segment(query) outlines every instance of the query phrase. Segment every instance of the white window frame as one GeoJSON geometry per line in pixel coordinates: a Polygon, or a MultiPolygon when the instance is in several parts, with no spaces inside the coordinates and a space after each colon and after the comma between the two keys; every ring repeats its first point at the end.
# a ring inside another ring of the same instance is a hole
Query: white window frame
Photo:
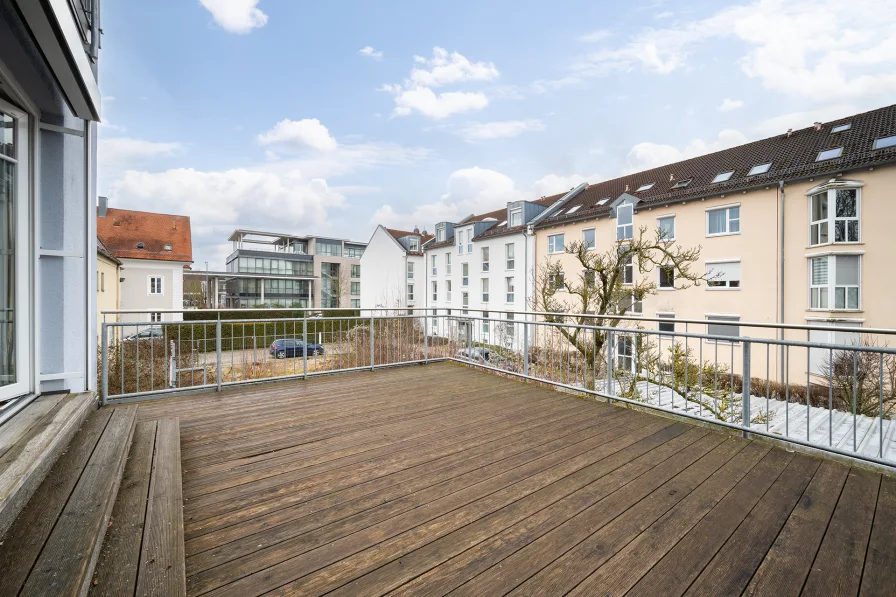
{"type": "Polygon", "coordinates": [[[830,245],[839,245],[862,244],[862,188],[857,185],[818,191],[808,196],[808,218],[809,222],[808,241],[808,246],[815,247],[830,245]],[[852,217],[836,217],[836,193],[840,190],[856,191],[856,215],[852,217]],[[849,237],[849,221],[857,221],[858,239],[853,241],[848,240],[836,241],[836,221],[843,221],[846,237],[849,237]],[[813,220],[813,209],[816,196],[820,199],[822,195],[826,195],[824,199],[827,203],[827,218],[819,220],[813,220]],[[821,229],[826,225],[828,240],[824,242],[812,243],[812,237],[813,229],[818,228],[818,238],[821,239],[821,229]]]}
{"type": "Polygon", "coordinates": [[[589,228],[583,229],[582,234],[583,242],[588,250],[596,250],[596,229],[593,227],[589,228]],[[586,236],[589,231],[592,236],[591,243],[589,243],[586,236]]]}
{"type": "Polygon", "coordinates": [[[433,254],[432,256],[431,254],[431,272],[433,276],[436,276],[438,271],[437,264],[437,255],[433,254]]]}
{"type": "Polygon", "coordinates": [[[462,231],[457,231],[458,247],[458,254],[463,256],[464,252],[464,231],[460,230],[462,231]]]}
{"type": "Polygon", "coordinates": [[[433,302],[437,302],[438,300],[438,282],[436,281],[432,281],[432,298],[433,302]]]}
{"type": "Polygon", "coordinates": [[[446,259],[445,262],[446,272],[445,270],[446,275],[451,275],[452,269],[451,256],[451,252],[447,252],[445,255],[446,259]]]}
{"type": "Polygon", "coordinates": [[[473,251],[473,245],[474,229],[467,229],[467,254],[472,255],[473,251]]]}
{"type": "Polygon", "coordinates": [[[164,296],[164,277],[156,275],[147,276],[147,292],[149,296],[164,296]],[[158,284],[156,285],[158,290],[157,292],[153,292],[153,280],[159,280],[158,284]]]}
{"type": "Polygon", "coordinates": [[[489,303],[489,278],[481,278],[481,298],[483,303],[489,303]]]}
{"type": "Polygon", "coordinates": [[[548,254],[559,254],[565,252],[565,237],[564,233],[557,233],[559,234],[548,235],[548,254]],[[561,244],[562,246],[560,250],[557,250],[557,238],[561,238],[561,244]]]}
{"type": "Polygon", "coordinates": [[[33,287],[29,282],[33,273],[33,264],[29,258],[32,234],[29,218],[32,210],[31,189],[29,183],[31,179],[31,161],[32,149],[31,138],[32,118],[28,113],[0,99],[0,110],[16,120],[15,137],[16,158],[7,160],[15,163],[15,185],[14,198],[15,228],[15,274],[16,291],[14,299],[15,334],[14,343],[16,368],[15,373],[15,381],[4,386],[0,386],[0,399],[6,399],[25,394],[34,389],[36,369],[32,364],[31,355],[32,327],[31,304],[35,297],[31,296],[33,287]]]}
{"type": "Polygon", "coordinates": [[[505,301],[507,304],[511,304],[515,302],[515,279],[512,275],[505,278],[505,301]]]}
{"type": "Polygon", "coordinates": [[[742,278],[743,274],[742,269],[742,260],[738,258],[736,259],[724,259],[708,261],[705,262],[706,271],[707,270],[710,270],[712,265],[716,265],[733,263],[737,263],[741,270],[737,286],[730,286],[730,280],[725,280],[725,286],[711,286],[710,283],[715,281],[707,281],[706,289],[709,291],[739,291],[742,286],[742,278]]]}
{"type": "Polygon", "coordinates": [[[413,283],[409,283],[408,285],[407,283],[407,299],[408,303],[413,302],[415,301],[414,296],[414,285],[413,283]]]}
{"type": "Polygon", "coordinates": [[[657,267],[657,273],[658,277],[657,282],[657,289],[665,291],[675,290],[675,270],[674,265],[661,264],[661,265],[657,267]],[[672,270],[671,274],[672,280],[671,286],[667,285],[663,285],[663,279],[662,272],[671,268],[672,270]]]}
{"type": "Polygon", "coordinates": [[[462,265],[462,286],[465,287],[469,286],[469,263],[465,261],[462,265]]]}
{"type": "Polygon", "coordinates": [[[517,208],[512,210],[511,210],[509,218],[509,226],[512,227],[522,226],[522,208],[517,208]]]}
{"type": "Polygon", "coordinates": [[[515,268],[515,243],[505,243],[505,267],[506,271],[513,271],[515,268]]]}
{"type": "Polygon", "coordinates": [[[663,241],[674,241],[676,234],[676,221],[675,214],[665,214],[667,215],[657,216],[657,229],[662,231],[662,220],[672,220],[672,232],[671,236],[667,237],[663,237],[663,241]]]}
{"type": "Polygon", "coordinates": [[[419,252],[420,248],[420,241],[418,238],[414,237],[409,239],[409,250],[413,252],[419,252]]]}
{"type": "Polygon", "coordinates": [[[465,291],[462,294],[462,313],[467,315],[469,306],[469,293],[465,291]]]}
{"type": "Polygon", "coordinates": [[[481,249],[481,272],[488,272],[490,267],[490,251],[488,246],[482,246],[481,249]]]}
{"type": "Polygon", "coordinates": [[[863,296],[862,290],[863,272],[863,252],[838,252],[836,253],[824,253],[807,255],[808,285],[807,309],[811,311],[834,312],[863,312],[862,302],[863,296]],[[858,271],[858,284],[838,284],[836,277],[836,260],[841,257],[857,257],[858,271]],[[827,259],[827,283],[822,285],[813,284],[813,259],[827,259]],[[836,296],[838,287],[844,289],[844,305],[848,305],[849,288],[857,288],[857,307],[836,307],[836,296]],[[827,299],[827,307],[812,306],[812,292],[814,288],[824,292],[827,299]]]}
{"type": "Polygon", "coordinates": [[[445,238],[445,228],[443,227],[438,227],[436,231],[436,241],[439,242],[444,242],[445,238]]]}
{"type": "Polygon", "coordinates": [[[452,296],[452,281],[450,280],[446,280],[446,302],[450,304],[452,296]]]}
{"type": "Polygon", "coordinates": [[[412,280],[414,279],[414,262],[412,261],[407,261],[406,267],[407,279],[412,280]]]}
{"type": "Polygon", "coordinates": [[[727,171],[719,172],[710,183],[713,184],[729,181],[733,175],[735,171],[733,170],[727,171]]]}
{"type": "Polygon", "coordinates": [[[152,323],[158,323],[162,321],[162,313],[160,312],[151,312],[149,315],[149,321],[152,323]]]}
{"type": "Polygon", "coordinates": [[[656,318],[661,319],[671,319],[671,322],[657,322],[657,331],[661,332],[670,333],[675,333],[675,312],[656,312],[656,318]],[[672,325],[672,330],[664,330],[660,328],[664,325],[672,325]]]}
{"type": "MultiPolygon", "coordinates": [[[[723,313],[705,313],[706,329],[707,335],[710,335],[709,325],[711,321],[715,320],[717,322],[732,322],[735,318],[738,324],[736,327],[738,332],[732,337],[740,337],[740,326],[741,318],[739,314],[723,313]]],[[[707,339],[706,342],[713,344],[739,344],[739,341],[719,340],[707,339]]],[[[730,326],[726,325],[725,328],[730,329],[735,326],[730,326]]],[[[718,335],[725,335],[723,334],[715,334],[718,335]]]]}
{"type": "Polygon", "coordinates": [[[616,223],[617,241],[629,240],[633,238],[634,222],[634,205],[631,203],[625,203],[620,205],[616,209],[616,223]],[[620,224],[620,211],[625,210],[630,212],[630,222],[626,224],[620,224]]]}
{"type": "Polygon", "coordinates": [[[622,284],[625,286],[630,286],[634,284],[634,256],[631,252],[627,256],[622,258],[624,259],[628,258],[629,262],[623,261],[622,263],[623,267],[622,278],[622,284]],[[626,281],[628,277],[631,281],[626,281]],[[626,274],[630,271],[630,275],[626,274]]]}
{"type": "Polygon", "coordinates": [[[705,225],[706,237],[714,237],[736,235],[740,234],[742,230],[741,222],[742,220],[742,214],[740,213],[741,203],[737,203],[706,208],[705,213],[705,225]],[[710,224],[710,212],[725,210],[726,213],[725,222],[726,227],[724,232],[711,233],[709,228],[710,224]],[[731,218],[730,210],[734,208],[738,208],[738,218],[731,218]],[[731,223],[736,220],[738,224],[738,231],[731,231],[731,223]]]}

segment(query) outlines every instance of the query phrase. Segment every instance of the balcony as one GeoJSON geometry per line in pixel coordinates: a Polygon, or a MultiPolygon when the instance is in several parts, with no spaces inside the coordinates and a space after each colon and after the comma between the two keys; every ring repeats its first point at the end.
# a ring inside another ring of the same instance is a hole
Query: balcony
{"type": "MultiPolygon", "coordinates": [[[[467,319],[425,316],[311,317],[299,319],[165,323],[161,338],[128,339],[112,345],[126,357],[118,362],[106,344],[103,385],[107,406],[91,414],[71,445],[84,445],[86,429],[97,449],[66,451],[35,495],[41,497],[72,476],[70,498],[32,500],[0,548],[0,566],[18,572],[0,581],[0,588],[39,587],[51,570],[60,586],[79,586],[87,578],[91,594],[110,593],[122,586],[130,593],[151,579],[170,594],[437,595],[678,595],[702,592],[768,594],[887,593],[892,587],[896,554],[896,480],[827,449],[828,457],[796,451],[766,437],[764,424],[702,419],[682,402],[675,410],[645,394],[641,404],[623,394],[624,367],[611,367],[611,376],[562,347],[547,322],[490,322],[492,346],[484,346],[467,319]],[[65,584],[62,545],[87,518],[100,536],[96,568],[65,584]],[[112,515],[78,516],[96,508],[81,495],[96,484],[112,515]],[[268,349],[270,336],[300,341],[282,354],[268,349]],[[464,336],[423,333],[454,320],[464,336]],[[64,475],[77,457],[87,476],[64,475]],[[210,351],[195,339],[198,328],[208,334],[210,351]],[[101,456],[109,466],[90,465],[101,456]]],[[[775,340],[741,336],[725,348],[754,346],[775,340]]],[[[107,324],[105,338],[113,330],[134,324],[107,324]]],[[[610,363],[628,356],[610,350],[610,363]]],[[[705,334],[680,333],[692,342],[705,334]]]]}

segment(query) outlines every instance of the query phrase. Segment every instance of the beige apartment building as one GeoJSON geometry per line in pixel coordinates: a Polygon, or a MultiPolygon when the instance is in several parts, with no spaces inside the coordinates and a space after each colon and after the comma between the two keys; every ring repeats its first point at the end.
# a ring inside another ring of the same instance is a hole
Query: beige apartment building
{"type": "MultiPolygon", "coordinates": [[[[534,228],[536,261],[559,260],[567,278],[582,276],[577,258],[562,251],[573,240],[585,240],[601,252],[637,234],[641,227],[664,230],[668,238],[686,247],[701,247],[697,269],[712,276],[712,282],[684,289],[675,281],[660,277],[660,270],[641,273],[637,264],[632,265],[630,282],[641,276],[653,276],[658,292],[645,298],[633,311],[643,316],[707,321],[707,325],[689,324],[687,332],[718,335],[745,335],[793,340],[852,342],[858,334],[841,334],[711,325],[711,321],[831,325],[872,328],[896,328],[896,312],[893,307],[892,263],[896,242],[892,229],[896,214],[896,106],[890,106],[706,155],[588,186],[565,201],[534,228]]],[[[752,366],[764,376],[767,364],[772,378],[799,380],[818,373],[825,355],[803,348],[784,349],[762,344],[753,347],[752,366]]],[[[740,366],[740,345],[708,342],[704,344],[704,359],[718,349],[734,355],[735,372],[740,366]]],[[[643,328],[685,332],[682,324],[645,322],[643,328]]]]}

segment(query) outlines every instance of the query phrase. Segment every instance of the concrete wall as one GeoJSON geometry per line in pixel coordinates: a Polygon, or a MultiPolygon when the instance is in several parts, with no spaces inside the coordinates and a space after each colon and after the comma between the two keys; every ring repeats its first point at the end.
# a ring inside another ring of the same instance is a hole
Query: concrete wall
{"type": "MultiPolygon", "coordinates": [[[[151,260],[122,259],[121,277],[125,280],[121,284],[121,310],[183,309],[183,263],[151,260]],[[149,277],[160,276],[163,280],[163,293],[159,295],[150,294],[150,286],[149,277]]],[[[150,321],[149,314],[126,314],[121,316],[121,321],[150,321]]],[[[182,321],[182,313],[162,313],[162,321],[182,321]]]]}

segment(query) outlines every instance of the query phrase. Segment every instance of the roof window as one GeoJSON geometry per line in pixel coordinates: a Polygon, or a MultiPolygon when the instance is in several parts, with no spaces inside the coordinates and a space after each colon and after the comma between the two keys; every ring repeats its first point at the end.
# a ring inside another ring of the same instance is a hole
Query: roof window
{"type": "Polygon", "coordinates": [[[873,150],[896,146],[896,135],[885,137],[876,139],[872,147],[873,150]]]}
{"type": "Polygon", "coordinates": [[[574,213],[581,208],[581,205],[575,205],[577,206],[573,206],[572,208],[568,210],[567,215],[574,213]]]}
{"type": "Polygon", "coordinates": [[[838,147],[820,151],[817,156],[816,162],[828,160],[838,158],[842,155],[843,147],[838,147]]]}
{"type": "Polygon", "coordinates": [[[501,226],[505,226],[507,224],[507,220],[502,221],[498,226],[500,227],[501,226]]]}
{"type": "Polygon", "coordinates": [[[164,246],[164,250],[167,251],[172,251],[172,245],[170,244],[165,244],[164,246]]]}
{"type": "Polygon", "coordinates": [[[145,248],[145,246],[143,242],[137,242],[136,245],[136,249],[140,249],[141,250],[145,248]]]}
{"type": "Polygon", "coordinates": [[[637,188],[636,192],[646,191],[647,190],[651,189],[654,185],[656,183],[650,182],[652,183],[648,183],[644,184],[637,188]]]}
{"type": "Polygon", "coordinates": [[[691,183],[692,179],[693,178],[689,178],[689,179],[679,181],[675,183],[672,187],[673,189],[686,187],[691,183]]]}
{"type": "Polygon", "coordinates": [[[711,182],[716,183],[728,181],[734,174],[734,170],[730,171],[718,173],[715,177],[711,182]]]}
{"type": "Polygon", "coordinates": [[[610,201],[610,197],[609,197],[601,199],[597,203],[597,205],[604,205],[608,202],[610,201]]]}
{"type": "Polygon", "coordinates": [[[845,123],[833,127],[831,130],[831,133],[838,133],[846,131],[850,129],[851,127],[851,123],[845,123]]]}
{"type": "Polygon", "coordinates": [[[752,167],[748,173],[748,176],[751,176],[761,174],[768,172],[772,164],[771,161],[763,164],[759,164],[752,167]]]}

